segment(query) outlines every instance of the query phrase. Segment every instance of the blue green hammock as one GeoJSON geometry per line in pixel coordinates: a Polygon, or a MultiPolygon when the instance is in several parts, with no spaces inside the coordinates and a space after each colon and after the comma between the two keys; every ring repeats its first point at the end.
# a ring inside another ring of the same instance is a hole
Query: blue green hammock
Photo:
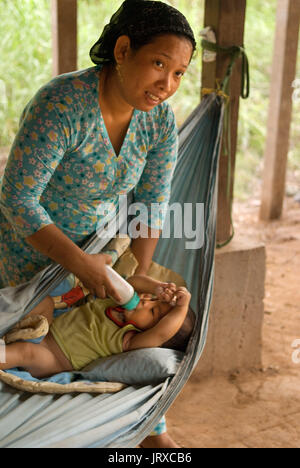
{"type": "MultiPolygon", "coordinates": [[[[155,427],[183,388],[199,359],[204,348],[207,335],[209,312],[213,288],[217,195],[217,177],[224,107],[223,99],[213,93],[205,97],[180,129],[179,134],[179,156],[172,185],[171,203],[192,203],[194,208],[198,202],[204,204],[204,218],[203,247],[195,250],[186,250],[186,242],[191,239],[173,237],[175,226],[171,224],[171,239],[161,237],[154,255],[154,261],[180,274],[185,280],[192,295],[191,305],[197,316],[195,328],[186,352],[174,371],[162,381],[145,382],[141,385],[130,385],[118,392],[98,395],[89,393],[59,395],[27,393],[0,382],[0,447],[32,447],[83,447],[87,448],[100,447],[136,447],[155,427]]],[[[65,279],[68,273],[57,265],[52,265],[36,276],[33,281],[15,288],[7,288],[0,290],[0,338],[49,293],[65,279]]],[[[98,233],[90,238],[84,248],[89,254],[101,251],[110,240],[101,238],[98,233]]],[[[121,206],[118,211],[119,227],[127,223],[127,208],[121,206]]],[[[84,378],[92,378],[90,373],[84,378]]],[[[164,353],[170,350],[163,350],[158,351],[164,353]]]]}

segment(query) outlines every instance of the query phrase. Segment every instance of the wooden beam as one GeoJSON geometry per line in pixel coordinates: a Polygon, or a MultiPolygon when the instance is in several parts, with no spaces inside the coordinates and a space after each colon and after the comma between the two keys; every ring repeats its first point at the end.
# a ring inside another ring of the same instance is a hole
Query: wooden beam
{"type": "MultiPolygon", "coordinates": [[[[239,103],[241,88],[241,60],[238,60],[231,79],[230,93],[231,109],[231,116],[230,120],[231,126],[231,174],[229,175],[228,166],[228,156],[224,156],[224,150],[220,160],[219,173],[218,211],[217,228],[217,239],[220,244],[229,239],[231,232],[231,208],[233,197],[234,178],[238,125],[239,103]],[[230,177],[230,196],[227,195],[228,177],[230,177]]],[[[244,41],[244,31],[246,8],[246,0],[205,0],[205,26],[210,26],[214,29],[217,39],[217,43],[221,46],[242,46],[244,41]]],[[[216,79],[223,79],[226,73],[230,58],[227,55],[218,53],[216,61],[209,63],[203,63],[202,72],[202,87],[212,88],[216,88],[216,79]]]]}
{"type": "Polygon", "coordinates": [[[286,171],[289,146],[289,140],[292,109],[292,96],[293,92],[292,83],[295,77],[299,31],[300,13],[300,0],[278,0],[277,11],[277,21],[274,46],[269,112],[265,153],[260,216],[261,220],[269,220],[281,218],[285,193],[286,171]]]}
{"type": "Polygon", "coordinates": [[[77,0],[51,0],[52,18],[52,29],[53,51],[53,76],[73,71],[77,69],[77,0]]]}

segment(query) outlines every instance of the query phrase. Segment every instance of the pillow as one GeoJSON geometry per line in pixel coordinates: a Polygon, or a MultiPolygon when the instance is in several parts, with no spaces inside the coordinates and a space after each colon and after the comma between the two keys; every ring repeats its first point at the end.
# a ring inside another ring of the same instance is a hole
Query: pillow
{"type": "Polygon", "coordinates": [[[100,358],[87,366],[81,371],[75,373],[86,380],[95,381],[100,381],[119,382],[131,385],[140,385],[157,384],[176,374],[184,354],[184,353],[170,349],[162,348],[150,348],[135,350],[104,358],[100,358]]]}

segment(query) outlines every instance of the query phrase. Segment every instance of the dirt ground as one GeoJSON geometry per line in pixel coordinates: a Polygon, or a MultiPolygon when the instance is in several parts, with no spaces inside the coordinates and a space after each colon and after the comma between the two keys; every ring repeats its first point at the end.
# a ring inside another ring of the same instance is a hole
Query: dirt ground
{"type": "Polygon", "coordinates": [[[259,206],[259,199],[254,199],[250,202],[234,204],[234,222],[236,232],[245,230],[265,243],[267,254],[267,271],[265,287],[265,313],[262,354],[263,368],[245,371],[241,370],[231,375],[223,375],[200,378],[194,373],[180,395],[167,414],[167,420],[170,433],[180,446],[192,448],[300,448],[300,283],[300,203],[295,202],[293,198],[286,198],[282,220],[266,223],[258,220],[259,206]],[[291,345],[297,340],[297,349],[291,345]]]}
{"type": "MultiPolygon", "coordinates": [[[[222,375],[199,378],[195,373],[191,378],[167,414],[169,432],[182,447],[191,448],[300,448],[300,316],[299,312],[300,296],[300,203],[295,202],[293,198],[286,198],[282,219],[269,223],[258,221],[259,197],[255,197],[246,203],[234,203],[234,223],[236,232],[246,231],[265,243],[267,252],[267,268],[265,302],[265,318],[263,332],[262,369],[242,370],[230,375],[222,375]],[[291,345],[298,339],[298,350],[291,345]]],[[[0,175],[4,166],[7,149],[0,149],[0,175]]]]}

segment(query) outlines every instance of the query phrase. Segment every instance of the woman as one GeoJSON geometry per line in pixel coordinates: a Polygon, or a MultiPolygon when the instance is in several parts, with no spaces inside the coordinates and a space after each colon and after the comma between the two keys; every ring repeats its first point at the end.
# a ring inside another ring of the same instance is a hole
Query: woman
{"type": "MultiPolygon", "coordinates": [[[[102,204],[109,203],[116,205],[119,197],[134,189],[135,201],[144,203],[150,209],[152,203],[162,203],[164,207],[168,206],[171,182],[177,155],[177,132],[174,115],[166,100],[176,92],[191,60],[196,45],[193,33],[185,17],[174,8],[158,1],[126,0],[114,15],[90,53],[92,61],[97,65],[93,68],[56,77],[39,91],[26,107],[21,117],[20,128],[12,147],[2,181],[0,201],[0,287],[23,283],[53,260],[75,274],[92,293],[102,298],[109,294],[118,299],[118,295],[106,276],[104,267],[108,260],[104,254],[92,255],[83,252],[80,246],[104,221],[101,211],[102,204]]],[[[148,237],[134,239],[132,249],[139,262],[137,274],[147,274],[158,239],[161,226],[155,214],[145,221],[148,237]]],[[[157,432],[157,437],[146,440],[144,445],[166,446],[174,443],[168,437],[157,432]]]]}

